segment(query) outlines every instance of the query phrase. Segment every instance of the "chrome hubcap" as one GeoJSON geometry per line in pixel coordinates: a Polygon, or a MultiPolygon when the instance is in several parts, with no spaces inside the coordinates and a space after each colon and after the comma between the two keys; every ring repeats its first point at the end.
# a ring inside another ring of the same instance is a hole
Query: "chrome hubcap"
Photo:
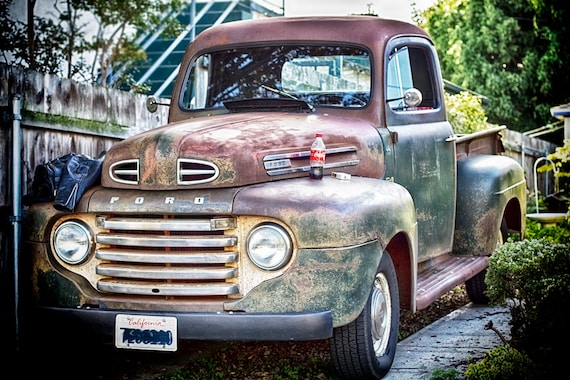
{"type": "Polygon", "coordinates": [[[391,311],[391,301],[388,282],[384,274],[378,273],[375,279],[371,299],[371,330],[374,350],[377,357],[381,356],[385,354],[389,339],[392,316],[391,311]]]}

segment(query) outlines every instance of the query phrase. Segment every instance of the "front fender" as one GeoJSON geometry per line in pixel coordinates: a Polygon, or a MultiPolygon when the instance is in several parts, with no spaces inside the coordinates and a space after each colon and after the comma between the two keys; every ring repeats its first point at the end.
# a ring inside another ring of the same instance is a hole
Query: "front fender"
{"type": "MultiPolygon", "coordinates": [[[[380,259],[390,239],[398,233],[404,233],[408,238],[412,247],[417,247],[416,221],[413,201],[406,189],[399,185],[383,180],[355,177],[347,182],[328,177],[320,181],[302,179],[256,185],[242,190],[235,197],[233,213],[243,215],[254,215],[276,218],[286,223],[295,236],[297,251],[295,261],[285,273],[255,287],[241,300],[226,303],[225,310],[267,313],[274,313],[296,311],[332,310],[334,327],[344,325],[357,318],[366,303],[380,259]]],[[[413,248],[412,257],[417,258],[413,248]]]]}
{"type": "MultiPolygon", "coordinates": [[[[489,155],[477,155],[458,161],[456,224],[454,239],[453,253],[461,255],[473,255],[477,256],[488,255],[494,252],[506,206],[513,199],[517,199],[522,208],[526,203],[526,184],[522,167],[513,159],[505,156],[489,155]]],[[[524,215],[524,210],[521,210],[520,215],[524,215]]]]}
{"type": "Polygon", "coordinates": [[[273,182],[250,186],[239,191],[233,203],[233,215],[253,215],[277,218],[287,224],[294,234],[298,248],[337,248],[362,244],[378,239],[384,249],[392,236],[401,231],[415,231],[416,225],[415,211],[411,195],[404,187],[388,181],[369,178],[353,177],[349,180],[338,180],[328,176],[320,180],[311,180],[307,177],[293,180],[273,182]]]}

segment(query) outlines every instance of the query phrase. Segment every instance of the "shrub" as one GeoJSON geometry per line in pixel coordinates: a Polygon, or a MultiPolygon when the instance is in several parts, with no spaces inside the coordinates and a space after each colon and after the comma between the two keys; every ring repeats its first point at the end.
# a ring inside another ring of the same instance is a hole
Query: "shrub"
{"type": "Polygon", "coordinates": [[[445,100],[448,119],[456,134],[467,134],[483,130],[488,128],[487,119],[482,104],[481,98],[466,91],[463,91],[458,94],[452,95],[445,93],[445,100]]]}
{"type": "Polygon", "coordinates": [[[459,372],[455,369],[454,368],[450,369],[443,369],[435,368],[430,375],[429,380],[457,380],[462,379],[462,377],[459,372]]]}
{"type": "Polygon", "coordinates": [[[532,360],[522,353],[508,345],[497,347],[486,353],[483,359],[479,362],[470,364],[465,373],[466,380],[527,380],[536,379],[538,374],[537,370],[532,360]]]}
{"type": "Polygon", "coordinates": [[[570,249],[568,244],[559,244],[545,238],[513,242],[509,241],[501,247],[491,256],[485,280],[487,287],[487,294],[491,303],[509,305],[511,316],[511,345],[527,355],[547,373],[562,365],[564,348],[568,345],[570,334],[566,324],[570,317],[570,249]]]}
{"type": "Polygon", "coordinates": [[[547,226],[533,220],[527,219],[525,231],[525,237],[527,240],[540,239],[544,239],[555,243],[566,244],[566,245],[570,244],[570,219],[566,219],[563,221],[552,226],[547,226]]]}

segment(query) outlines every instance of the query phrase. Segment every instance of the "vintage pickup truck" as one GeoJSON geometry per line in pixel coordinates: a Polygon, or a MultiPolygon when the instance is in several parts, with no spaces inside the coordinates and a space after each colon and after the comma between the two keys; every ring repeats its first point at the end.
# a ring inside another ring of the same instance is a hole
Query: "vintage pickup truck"
{"type": "Polygon", "coordinates": [[[24,244],[30,279],[31,325],[38,324],[59,335],[67,331],[86,339],[89,334],[101,335],[121,349],[176,350],[179,340],[330,340],[331,356],[342,377],[381,378],[390,370],[397,346],[400,309],[422,310],[446,292],[464,282],[472,301],[485,302],[484,276],[489,257],[509,232],[523,236],[526,203],[525,178],[519,163],[501,154],[500,126],[470,135],[455,135],[446,117],[444,90],[435,47],[427,34],[415,25],[373,17],[275,18],[226,23],[203,31],[187,49],[171,99],[168,124],[114,144],[102,162],[100,184],[86,190],[72,212],[59,209],[48,202],[32,204],[27,211],[24,244]],[[322,133],[327,148],[323,180],[309,179],[310,147],[316,133],[322,133]]]}

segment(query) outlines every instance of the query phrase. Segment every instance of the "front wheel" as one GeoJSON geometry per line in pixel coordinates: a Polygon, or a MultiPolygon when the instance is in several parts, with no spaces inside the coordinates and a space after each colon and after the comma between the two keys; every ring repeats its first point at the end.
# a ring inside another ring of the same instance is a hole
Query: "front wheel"
{"type": "Polygon", "coordinates": [[[396,272],[392,261],[388,253],[384,252],[379,265],[369,297],[365,307],[356,320],[346,325],[334,329],[332,338],[330,340],[331,357],[336,368],[342,378],[351,379],[379,379],[386,375],[392,365],[398,340],[399,316],[399,295],[396,272]]]}

